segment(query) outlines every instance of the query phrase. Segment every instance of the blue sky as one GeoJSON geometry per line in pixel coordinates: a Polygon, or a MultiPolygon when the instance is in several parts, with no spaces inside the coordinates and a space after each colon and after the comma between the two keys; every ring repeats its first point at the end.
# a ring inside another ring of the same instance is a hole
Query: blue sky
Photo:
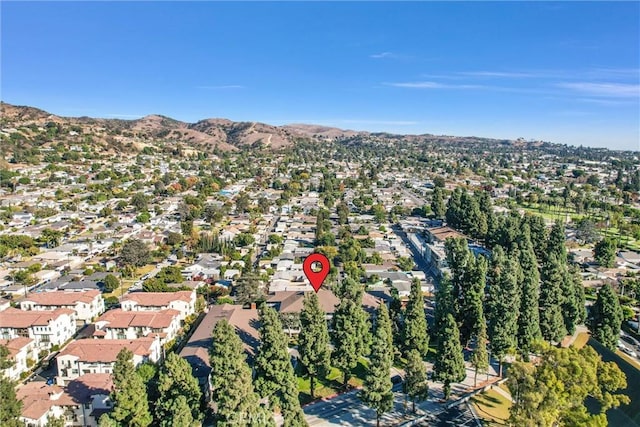
{"type": "Polygon", "coordinates": [[[640,150],[640,2],[487,3],[483,2],[410,3],[332,3],[108,2],[2,2],[1,7],[1,100],[10,103],[35,106],[59,115],[132,118],[157,113],[188,121],[214,117],[279,124],[306,122],[360,130],[537,139],[561,143],[640,150]]]}

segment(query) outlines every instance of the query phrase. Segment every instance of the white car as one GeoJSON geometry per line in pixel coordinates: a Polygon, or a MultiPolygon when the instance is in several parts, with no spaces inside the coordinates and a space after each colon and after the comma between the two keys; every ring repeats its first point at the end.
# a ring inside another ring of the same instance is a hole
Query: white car
{"type": "Polygon", "coordinates": [[[626,353],[630,356],[636,358],[637,356],[636,352],[626,347],[625,347],[621,349],[623,350],[622,351],[626,353]]]}

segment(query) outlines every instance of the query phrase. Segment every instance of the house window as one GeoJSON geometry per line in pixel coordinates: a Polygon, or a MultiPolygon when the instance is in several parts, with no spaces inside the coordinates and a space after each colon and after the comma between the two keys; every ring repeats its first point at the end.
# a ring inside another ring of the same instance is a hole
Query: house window
{"type": "Polygon", "coordinates": [[[50,335],[42,335],[41,338],[41,342],[48,343],[50,342],[50,335]]]}

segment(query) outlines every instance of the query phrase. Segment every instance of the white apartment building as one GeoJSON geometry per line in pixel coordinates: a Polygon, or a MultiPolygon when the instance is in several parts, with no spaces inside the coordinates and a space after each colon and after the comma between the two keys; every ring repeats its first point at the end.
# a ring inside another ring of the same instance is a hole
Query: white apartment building
{"type": "Polygon", "coordinates": [[[103,314],[95,323],[95,328],[94,337],[112,340],[115,339],[134,339],[146,337],[159,338],[163,345],[174,338],[180,329],[180,312],[176,310],[170,309],[150,312],[130,311],[124,311],[121,309],[114,309],[103,314]]]}
{"type": "Polygon", "coordinates": [[[113,406],[109,396],[113,386],[111,374],[88,374],[75,379],[66,387],[61,387],[57,385],[48,385],[44,382],[30,382],[18,388],[17,396],[23,403],[20,419],[26,427],[44,427],[48,425],[49,421],[55,418],[63,417],[66,427],[78,426],[89,427],[98,427],[100,414],[110,410],[113,406]]]}
{"type": "Polygon", "coordinates": [[[195,313],[196,295],[196,291],[179,291],[177,292],[136,292],[127,294],[123,299],[121,303],[122,310],[127,311],[159,311],[169,309],[177,310],[179,313],[179,319],[182,323],[186,317],[195,313]]]}
{"type": "Polygon", "coordinates": [[[62,350],[56,358],[58,373],[57,381],[61,386],[82,375],[98,373],[112,373],[119,352],[125,347],[133,353],[133,365],[137,366],[145,362],[157,362],[161,359],[162,349],[159,339],[154,337],[146,337],[132,340],[122,339],[83,339],[74,341],[62,350]]]}
{"type": "Polygon", "coordinates": [[[49,311],[25,311],[12,308],[8,309],[0,312],[0,339],[8,340],[19,337],[30,338],[34,340],[36,347],[40,350],[44,349],[48,350],[53,346],[60,346],[73,337],[76,330],[76,319],[75,311],[70,309],[62,308],[49,311]]]}
{"type": "Polygon", "coordinates": [[[27,372],[29,369],[31,364],[37,362],[39,357],[38,352],[33,339],[22,337],[18,337],[8,340],[0,340],[0,345],[6,347],[9,351],[8,359],[12,361],[13,365],[6,369],[4,369],[2,374],[6,377],[14,381],[18,380],[23,372],[27,372]]]}
{"type": "Polygon", "coordinates": [[[76,314],[76,320],[82,324],[88,324],[95,318],[101,315],[105,310],[104,301],[100,290],[83,290],[81,291],[50,291],[30,294],[27,298],[20,302],[20,308],[25,311],[42,310],[53,310],[63,308],[74,310],[76,314]]]}

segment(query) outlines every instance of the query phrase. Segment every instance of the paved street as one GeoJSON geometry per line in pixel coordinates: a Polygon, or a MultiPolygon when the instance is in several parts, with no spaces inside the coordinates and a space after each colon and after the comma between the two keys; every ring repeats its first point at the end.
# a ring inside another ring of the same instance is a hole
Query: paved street
{"type": "MultiPolygon", "coordinates": [[[[411,402],[405,400],[401,384],[394,385],[394,409],[382,417],[381,426],[393,426],[402,425],[413,419],[424,417],[417,425],[438,425],[449,426],[474,425],[474,420],[465,404],[456,409],[446,410],[443,403],[442,384],[435,382],[429,382],[430,395],[429,399],[416,405],[416,414],[410,414],[411,402]]],[[[376,422],[375,412],[363,404],[357,396],[358,391],[354,390],[331,398],[322,400],[303,407],[309,426],[375,426],[376,422]]],[[[467,367],[467,377],[462,383],[452,385],[452,396],[448,402],[450,403],[460,396],[473,390],[474,378],[474,369],[467,367]]],[[[497,380],[496,370],[497,366],[493,365],[490,370],[489,377],[489,383],[497,380]]],[[[487,383],[487,375],[478,375],[478,388],[487,383]]],[[[432,366],[428,363],[428,370],[432,372],[432,366]]]]}

